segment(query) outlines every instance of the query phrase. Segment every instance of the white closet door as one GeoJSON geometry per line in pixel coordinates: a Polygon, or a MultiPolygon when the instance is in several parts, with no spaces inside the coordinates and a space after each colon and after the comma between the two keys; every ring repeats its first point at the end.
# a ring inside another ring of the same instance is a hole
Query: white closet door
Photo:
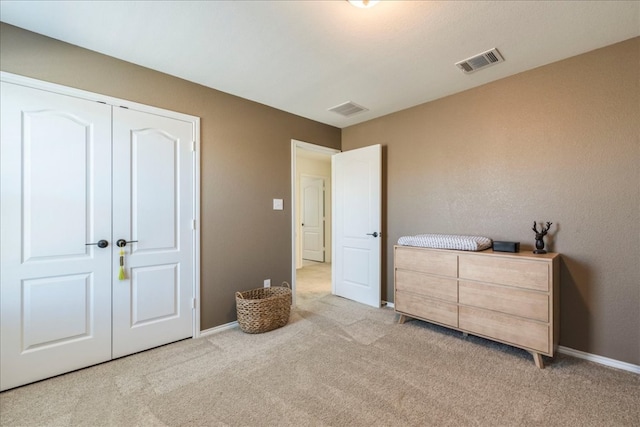
{"type": "Polygon", "coordinates": [[[194,231],[194,169],[193,152],[194,130],[192,123],[162,116],[114,107],[113,186],[113,239],[131,241],[124,248],[124,280],[118,279],[119,259],[119,248],[114,246],[113,281],[113,354],[114,358],[192,336],[194,261],[193,253],[194,231]]]}
{"type": "Polygon", "coordinates": [[[1,87],[1,259],[1,351],[0,386],[2,390],[111,359],[111,133],[110,106],[94,102],[2,82],[1,87]],[[85,244],[96,243],[100,240],[110,241],[106,248],[85,244]]]}

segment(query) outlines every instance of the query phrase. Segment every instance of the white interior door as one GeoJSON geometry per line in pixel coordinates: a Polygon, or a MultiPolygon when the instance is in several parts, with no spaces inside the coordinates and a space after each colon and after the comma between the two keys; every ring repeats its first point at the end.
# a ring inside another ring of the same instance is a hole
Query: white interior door
{"type": "Polygon", "coordinates": [[[302,176],[301,181],[302,205],[302,215],[303,259],[321,262],[325,262],[324,253],[324,182],[322,178],[302,176]]]}
{"type": "Polygon", "coordinates": [[[124,246],[124,280],[114,273],[113,290],[113,357],[118,357],[192,336],[193,282],[193,223],[195,218],[193,196],[194,191],[193,168],[193,123],[128,109],[114,108],[113,205],[114,272],[119,270],[119,248],[115,247],[116,240],[134,241],[124,246]]]}
{"type": "Polygon", "coordinates": [[[1,283],[0,386],[2,390],[108,360],[111,356],[111,135],[110,106],[76,98],[2,82],[1,87],[1,254],[1,283]],[[96,243],[100,240],[110,241],[106,248],[85,244],[96,243]]]}
{"type": "Polygon", "coordinates": [[[371,146],[336,154],[332,156],[333,232],[333,258],[332,281],[336,295],[357,301],[375,307],[380,307],[381,299],[381,145],[371,146]]]}

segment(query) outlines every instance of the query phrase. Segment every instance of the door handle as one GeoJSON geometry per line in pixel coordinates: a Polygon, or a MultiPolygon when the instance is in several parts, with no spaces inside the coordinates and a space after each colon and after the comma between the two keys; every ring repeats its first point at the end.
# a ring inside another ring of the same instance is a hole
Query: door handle
{"type": "Polygon", "coordinates": [[[100,240],[96,243],[87,243],[84,245],[96,245],[100,248],[104,248],[108,247],[109,244],[107,240],[100,240]]]}
{"type": "Polygon", "coordinates": [[[372,232],[374,233],[367,233],[367,235],[370,235],[374,237],[375,238],[379,236],[380,234],[381,236],[381,232],[379,235],[377,232],[372,232]]]}
{"type": "Polygon", "coordinates": [[[126,246],[127,243],[139,242],[136,240],[131,241],[127,241],[124,239],[119,239],[118,241],[117,239],[116,245],[121,248],[126,246]]]}

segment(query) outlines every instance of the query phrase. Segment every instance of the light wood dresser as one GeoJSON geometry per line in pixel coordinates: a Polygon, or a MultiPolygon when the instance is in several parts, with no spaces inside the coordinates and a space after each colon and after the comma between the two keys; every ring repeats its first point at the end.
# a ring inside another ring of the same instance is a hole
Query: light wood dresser
{"type": "Polygon", "coordinates": [[[411,318],[420,319],[524,349],[531,353],[538,368],[544,368],[542,355],[553,357],[559,337],[559,255],[554,253],[535,255],[531,252],[513,253],[486,251],[477,252],[394,246],[395,311],[400,314],[400,324],[411,318]]]}

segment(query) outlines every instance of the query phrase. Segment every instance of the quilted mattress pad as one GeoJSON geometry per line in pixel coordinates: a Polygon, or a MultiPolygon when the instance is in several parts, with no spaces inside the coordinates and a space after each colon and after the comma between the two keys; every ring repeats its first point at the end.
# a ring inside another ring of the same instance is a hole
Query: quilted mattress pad
{"type": "Polygon", "coordinates": [[[421,234],[417,235],[400,237],[397,245],[420,247],[443,249],[450,249],[472,251],[481,251],[492,247],[492,239],[481,236],[455,235],[440,234],[421,234]]]}

